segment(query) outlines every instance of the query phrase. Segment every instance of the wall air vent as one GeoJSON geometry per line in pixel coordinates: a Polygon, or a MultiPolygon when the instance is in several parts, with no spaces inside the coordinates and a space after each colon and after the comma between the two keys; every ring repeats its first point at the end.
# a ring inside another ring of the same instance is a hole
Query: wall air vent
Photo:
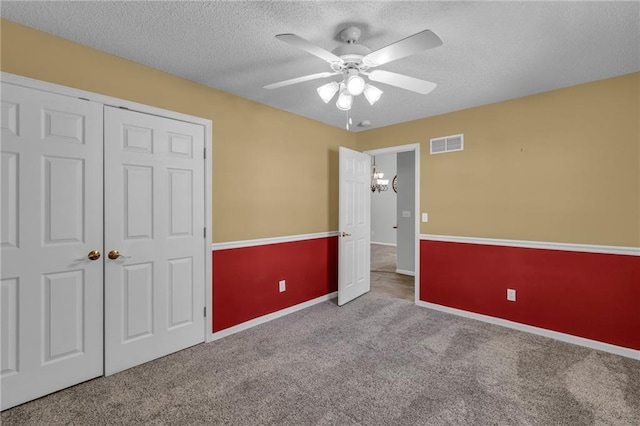
{"type": "Polygon", "coordinates": [[[436,154],[448,152],[459,151],[463,150],[464,146],[464,138],[462,133],[457,135],[447,136],[438,138],[430,139],[430,154],[436,154]]]}

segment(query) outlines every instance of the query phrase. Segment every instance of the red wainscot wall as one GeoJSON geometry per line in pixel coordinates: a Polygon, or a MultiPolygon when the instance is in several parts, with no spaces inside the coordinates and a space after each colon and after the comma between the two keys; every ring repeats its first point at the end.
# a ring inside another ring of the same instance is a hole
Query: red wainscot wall
{"type": "Polygon", "coordinates": [[[337,281],[338,241],[336,236],[237,248],[213,250],[213,312],[212,321],[213,333],[242,323],[337,291],[337,281]],[[286,291],[281,293],[278,284],[280,280],[286,280],[286,291]]]}
{"type": "Polygon", "coordinates": [[[526,248],[464,243],[420,240],[420,300],[453,308],[503,319],[633,349],[640,350],[640,256],[581,252],[562,250],[526,248]],[[517,302],[506,301],[506,288],[516,289],[517,302]]]}

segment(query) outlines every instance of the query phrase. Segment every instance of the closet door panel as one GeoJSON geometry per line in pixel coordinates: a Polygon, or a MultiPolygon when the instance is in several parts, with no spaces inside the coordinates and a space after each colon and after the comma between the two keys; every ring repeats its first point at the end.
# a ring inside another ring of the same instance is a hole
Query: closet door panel
{"type": "Polygon", "coordinates": [[[198,125],[111,107],[105,107],[105,251],[119,253],[105,260],[105,371],[108,375],[204,341],[205,272],[204,203],[204,128],[198,125]]]}
{"type": "Polygon", "coordinates": [[[0,225],[1,287],[0,318],[2,322],[1,361],[2,410],[103,374],[103,257],[88,256],[90,252],[103,250],[103,105],[92,102],[2,83],[0,127],[2,132],[0,225]]]}

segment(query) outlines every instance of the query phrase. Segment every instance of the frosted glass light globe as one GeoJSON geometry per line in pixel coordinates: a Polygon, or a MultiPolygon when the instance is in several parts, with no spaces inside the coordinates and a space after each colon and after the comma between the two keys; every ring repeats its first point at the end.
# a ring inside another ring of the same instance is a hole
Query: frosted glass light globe
{"type": "Polygon", "coordinates": [[[346,87],[350,94],[354,96],[360,95],[364,91],[366,83],[363,78],[358,75],[354,75],[349,77],[346,83],[346,87]]]}
{"type": "Polygon", "coordinates": [[[342,90],[340,94],[336,103],[337,108],[343,111],[347,111],[351,109],[353,101],[353,98],[346,89],[342,90]]]}

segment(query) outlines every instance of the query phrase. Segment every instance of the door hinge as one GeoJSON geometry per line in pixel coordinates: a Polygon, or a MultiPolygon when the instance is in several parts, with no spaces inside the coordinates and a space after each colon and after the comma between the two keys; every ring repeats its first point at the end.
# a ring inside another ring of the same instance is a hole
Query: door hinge
{"type": "Polygon", "coordinates": [[[204,154],[204,159],[206,159],[206,146],[203,150],[204,152],[203,156],[204,154]]]}
{"type": "Polygon", "coordinates": [[[204,317],[206,317],[206,305],[204,308],[204,317]]]}
{"type": "Polygon", "coordinates": [[[206,226],[204,229],[203,227],[203,237],[206,238],[206,228],[207,230],[206,226]]]}

